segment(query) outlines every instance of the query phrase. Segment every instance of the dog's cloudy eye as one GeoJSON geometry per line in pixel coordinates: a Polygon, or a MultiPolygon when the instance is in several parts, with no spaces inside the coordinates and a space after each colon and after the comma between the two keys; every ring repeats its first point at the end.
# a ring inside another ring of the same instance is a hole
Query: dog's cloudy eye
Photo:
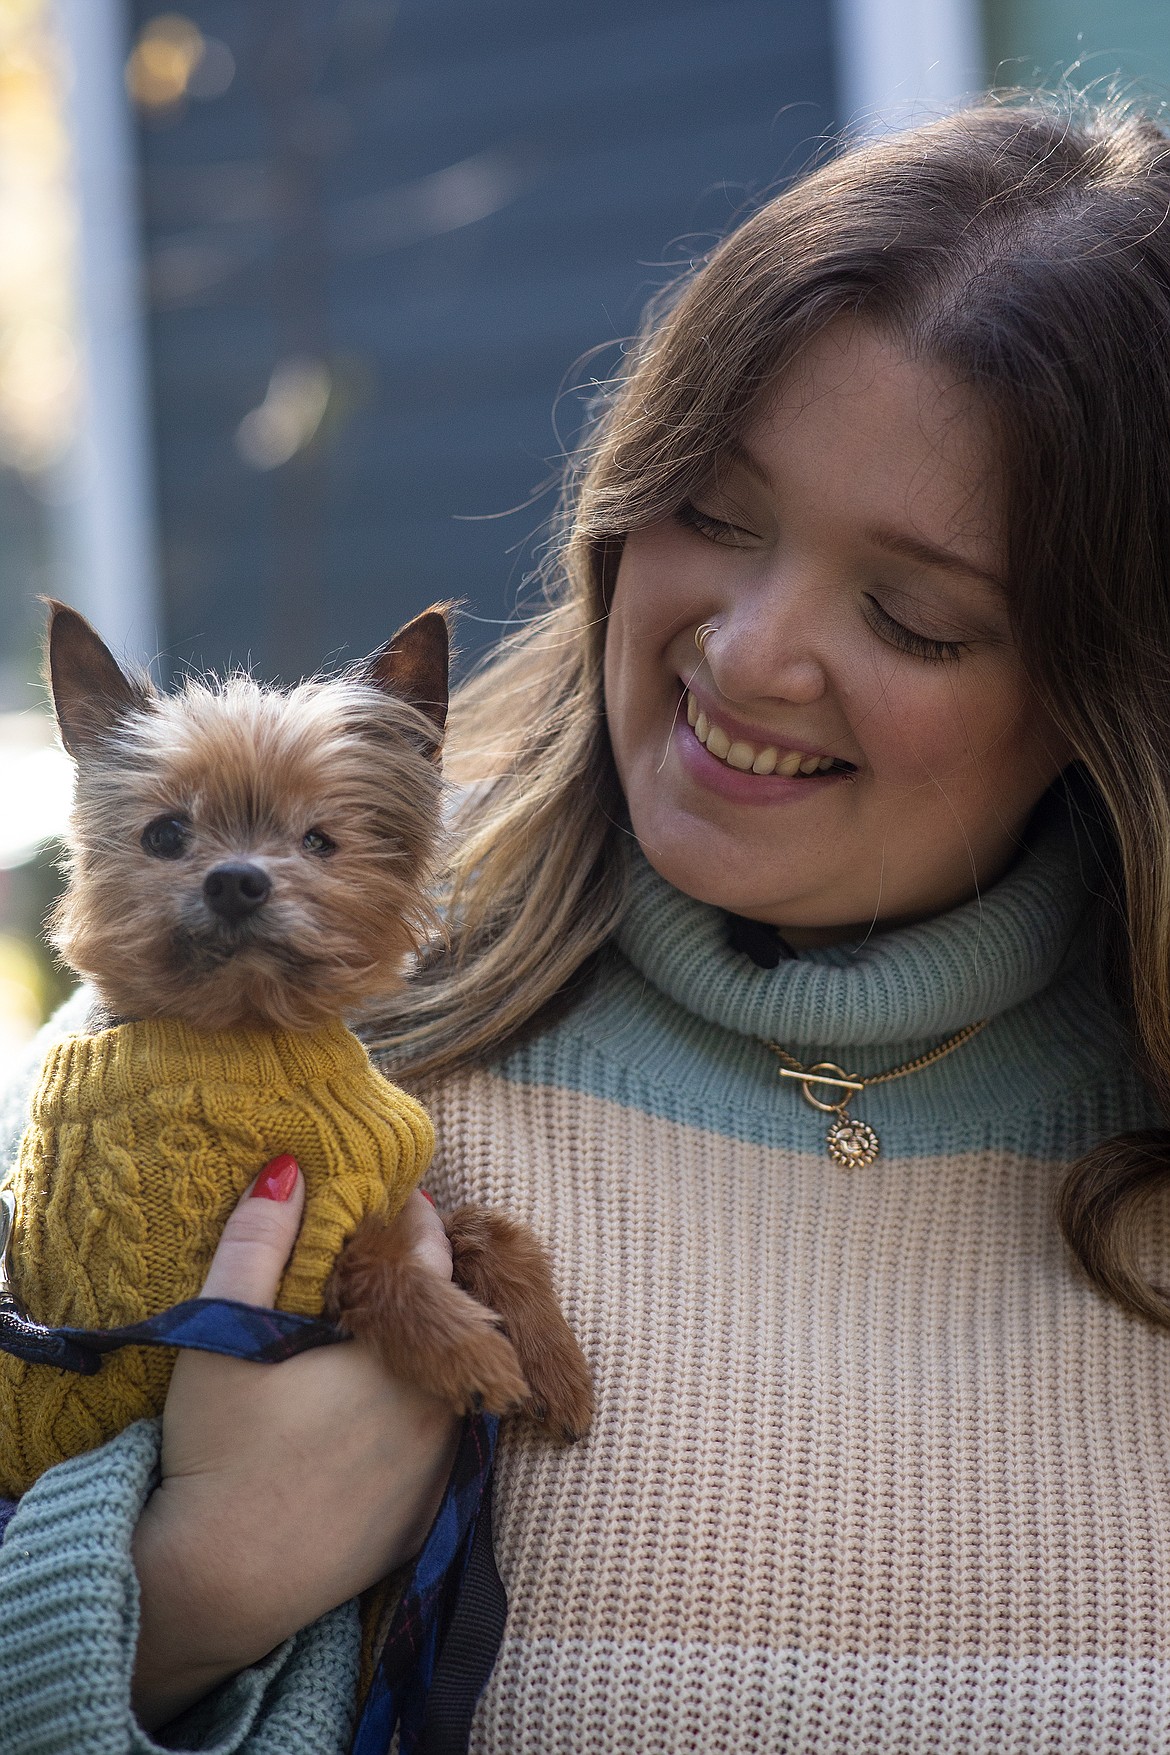
{"type": "Polygon", "coordinates": [[[306,851],[322,855],[328,854],[334,851],[336,844],[324,831],[318,828],[312,828],[304,835],[302,845],[306,851]]]}
{"type": "Polygon", "coordinates": [[[173,859],[180,857],[187,849],[191,835],[191,827],[186,818],[164,815],[156,818],[147,824],[141,835],[141,845],[148,854],[156,858],[173,859]]]}

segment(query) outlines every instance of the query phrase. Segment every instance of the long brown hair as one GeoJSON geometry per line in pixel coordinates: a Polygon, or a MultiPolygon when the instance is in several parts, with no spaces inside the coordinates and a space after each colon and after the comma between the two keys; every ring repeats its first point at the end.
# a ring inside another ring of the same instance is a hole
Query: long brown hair
{"type": "MultiPolygon", "coordinates": [[[[622,908],[627,830],[605,724],[600,675],[608,593],[625,534],[669,513],[710,474],[777,375],[826,324],[847,315],[875,325],[977,389],[998,439],[1006,500],[1009,569],[1018,642],[1032,683],[1074,752],[1107,828],[1101,906],[1138,1048],[1159,1098],[1170,1103],[1170,143],[1153,121],[1119,109],[1028,97],[966,109],[944,120],[844,152],[762,208],[654,308],[571,471],[557,530],[547,610],[513,635],[455,703],[455,756],[485,777],[461,811],[448,906],[450,946],[422,970],[374,1037],[402,1076],[434,1075],[498,1049],[566,993],[611,933],[622,908]]],[[[1073,1167],[1060,1200],[1063,1229],[1092,1279],[1125,1307],[1170,1326],[1170,1301],[1141,1276],[1131,1232],[1139,1203],[1170,1176],[1170,1132],[1110,1141],[1073,1167]]]]}

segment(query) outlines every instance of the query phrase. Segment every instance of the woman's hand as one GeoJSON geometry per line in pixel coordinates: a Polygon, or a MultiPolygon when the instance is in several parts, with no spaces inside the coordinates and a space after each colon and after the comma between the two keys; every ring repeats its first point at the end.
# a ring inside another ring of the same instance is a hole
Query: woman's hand
{"type": "MultiPolygon", "coordinates": [[[[457,1443],[458,1420],[447,1407],[416,1389],[389,1378],[368,1349],[353,1341],[304,1353],[278,1365],[261,1365],[193,1351],[179,1353],[163,1416],[162,1481],[143,1510],[133,1548],[141,1590],[141,1624],[134,1684],[134,1707],[147,1730],[166,1723],[222,1680],[260,1659],[285,1638],[383,1577],[418,1551],[441,1500],[457,1443]]],[[[202,1294],[270,1306],[297,1233],[305,1199],[302,1176],[263,1173],[228,1220],[202,1294]]],[[[450,1277],[452,1261],[442,1225],[426,1197],[416,1192],[407,1211],[417,1231],[416,1251],[435,1271],[450,1277]]]]}

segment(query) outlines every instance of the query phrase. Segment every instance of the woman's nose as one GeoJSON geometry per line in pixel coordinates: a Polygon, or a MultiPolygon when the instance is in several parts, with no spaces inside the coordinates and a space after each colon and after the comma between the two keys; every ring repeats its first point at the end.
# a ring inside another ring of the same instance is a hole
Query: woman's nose
{"type": "Polygon", "coordinates": [[[809,704],[820,699],[827,689],[827,672],[806,628],[802,628],[791,614],[742,614],[733,609],[724,616],[712,615],[712,632],[702,641],[702,653],[714,684],[725,700],[746,702],[772,698],[798,704],[809,704]]]}

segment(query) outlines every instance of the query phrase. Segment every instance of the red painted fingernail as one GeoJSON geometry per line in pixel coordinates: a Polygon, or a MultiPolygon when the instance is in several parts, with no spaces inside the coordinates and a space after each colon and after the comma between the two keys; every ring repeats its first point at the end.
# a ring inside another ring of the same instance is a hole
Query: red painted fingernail
{"type": "Polygon", "coordinates": [[[290,1198],[294,1190],[299,1166],[296,1159],[288,1154],[283,1154],[270,1161],[260,1173],[251,1191],[251,1198],[261,1198],[283,1203],[290,1198]]]}
{"type": "Polygon", "coordinates": [[[419,1188],[419,1191],[426,1200],[434,1207],[435,1203],[433,1197],[424,1189],[419,1188]]]}

